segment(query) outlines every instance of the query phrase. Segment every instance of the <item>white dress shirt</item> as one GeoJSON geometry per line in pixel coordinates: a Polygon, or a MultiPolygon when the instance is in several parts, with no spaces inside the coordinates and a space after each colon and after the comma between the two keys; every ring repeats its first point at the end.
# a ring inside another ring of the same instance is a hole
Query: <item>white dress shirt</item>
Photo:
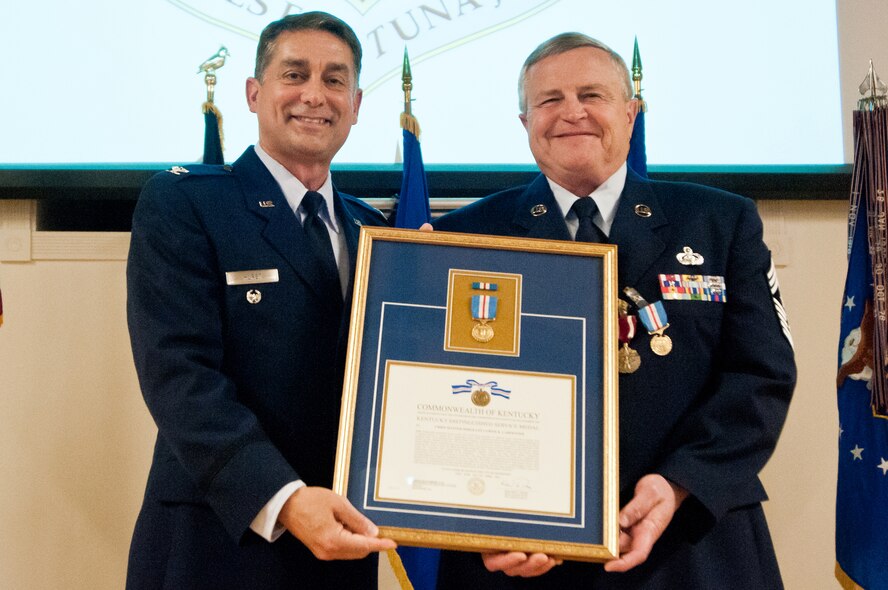
{"type": "MultiPolygon", "coordinates": [[[[344,234],[340,230],[334,211],[332,180],[328,171],[326,182],[316,191],[322,195],[326,206],[319,213],[329,233],[334,256],[339,269],[340,281],[344,297],[348,284],[349,264],[344,234]]],[[[306,485],[301,479],[287,484],[278,491],[259,512],[250,525],[251,530],[269,542],[274,542],[287,530],[277,521],[284,504],[294,492],[306,485]]],[[[281,164],[272,158],[257,144],[254,148],[259,158],[270,172],[281,189],[293,213],[299,216],[300,222],[304,222],[306,214],[300,204],[308,189],[281,164]]]]}
{"type": "MultiPolygon", "coordinates": [[[[619,199],[625,185],[627,173],[627,166],[625,162],[615,173],[589,195],[595,202],[599,210],[593,218],[593,222],[606,236],[610,236],[610,230],[614,220],[619,199]]],[[[547,177],[549,185],[565,219],[571,237],[575,239],[579,224],[576,214],[570,209],[579,198],[587,197],[575,195],[547,177]]]]}
{"type": "MultiPolygon", "coordinates": [[[[342,292],[344,298],[348,286],[350,268],[344,234],[340,229],[335,213],[331,175],[328,172],[325,182],[316,192],[320,193],[324,199],[325,207],[318,213],[326,227],[330,238],[334,256],[339,272],[342,292]]],[[[302,200],[308,190],[300,181],[281,164],[275,160],[257,144],[254,147],[257,155],[272,175],[284,194],[288,204],[294,213],[298,215],[301,223],[305,220],[306,214],[301,205],[302,200]]]]}

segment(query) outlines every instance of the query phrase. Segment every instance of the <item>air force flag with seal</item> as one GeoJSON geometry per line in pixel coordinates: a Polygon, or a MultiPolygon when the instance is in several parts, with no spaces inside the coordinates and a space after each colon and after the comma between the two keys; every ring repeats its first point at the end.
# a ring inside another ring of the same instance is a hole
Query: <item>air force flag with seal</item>
{"type": "Polygon", "coordinates": [[[851,242],[844,296],[842,302],[838,349],[837,400],[839,417],[837,494],[836,503],[836,576],[845,589],[864,588],[868,590],[888,590],[888,414],[873,405],[873,296],[871,262],[868,250],[866,210],[862,207],[858,216],[856,207],[851,207],[851,242]]]}

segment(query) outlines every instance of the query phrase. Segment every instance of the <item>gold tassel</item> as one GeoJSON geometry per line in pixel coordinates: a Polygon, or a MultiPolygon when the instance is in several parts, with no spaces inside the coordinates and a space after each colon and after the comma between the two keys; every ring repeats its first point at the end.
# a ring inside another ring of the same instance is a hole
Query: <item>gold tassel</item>
{"type": "Polygon", "coordinates": [[[406,130],[410,132],[419,139],[421,133],[419,124],[417,119],[411,114],[406,113],[402,112],[400,118],[400,122],[401,128],[406,130]]]}
{"type": "MultiPolygon", "coordinates": [[[[408,577],[407,573],[400,557],[396,550],[387,550],[386,553],[393,572],[399,583],[401,590],[414,590],[414,588],[408,577]]],[[[404,116],[402,115],[402,121],[404,116]]]]}
{"type": "Polygon", "coordinates": [[[222,114],[213,102],[208,101],[203,103],[202,107],[202,111],[204,114],[211,113],[216,117],[218,123],[217,127],[219,132],[220,145],[224,154],[224,144],[223,121],[222,114]]]}
{"type": "Polygon", "coordinates": [[[836,562],[835,569],[835,576],[843,590],[865,590],[851,579],[842,569],[838,562],[836,562]]]}

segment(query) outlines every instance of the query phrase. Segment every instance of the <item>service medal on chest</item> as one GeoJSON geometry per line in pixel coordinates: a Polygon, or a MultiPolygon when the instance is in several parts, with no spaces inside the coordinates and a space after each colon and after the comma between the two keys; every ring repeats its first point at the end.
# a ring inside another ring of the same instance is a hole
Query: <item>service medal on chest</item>
{"type": "Polygon", "coordinates": [[[653,333],[650,343],[651,348],[654,353],[660,356],[667,356],[672,350],[673,345],[671,338],[661,332],[662,333],[653,333]]]}
{"type": "Polygon", "coordinates": [[[619,372],[625,374],[634,373],[640,367],[641,361],[640,357],[637,351],[631,348],[629,344],[636,334],[637,316],[628,316],[628,304],[620,300],[619,331],[619,340],[621,345],[618,351],[618,368],[619,372]]]}
{"type": "Polygon", "coordinates": [[[650,346],[653,352],[660,356],[665,356],[671,353],[673,347],[671,338],[663,333],[669,326],[665,308],[661,300],[650,304],[645,300],[638,291],[630,287],[625,287],[624,292],[638,305],[638,315],[651,337],[650,346]]]}
{"type": "Polygon", "coordinates": [[[637,351],[629,347],[628,343],[624,343],[618,352],[618,369],[621,374],[630,374],[636,372],[640,366],[641,360],[637,351]]]}

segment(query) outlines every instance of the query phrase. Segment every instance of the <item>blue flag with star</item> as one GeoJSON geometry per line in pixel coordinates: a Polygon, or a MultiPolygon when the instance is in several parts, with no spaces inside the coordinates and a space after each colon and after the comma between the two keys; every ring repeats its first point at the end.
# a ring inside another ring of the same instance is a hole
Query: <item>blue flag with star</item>
{"type": "Polygon", "coordinates": [[[839,414],[838,471],[836,511],[836,577],[845,589],[888,590],[888,417],[875,412],[872,400],[873,360],[873,281],[868,243],[867,216],[865,198],[861,198],[858,206],[852,203],[849,221],[851,243],[842,312],[838,356],[837,399],[839,414]]]}

